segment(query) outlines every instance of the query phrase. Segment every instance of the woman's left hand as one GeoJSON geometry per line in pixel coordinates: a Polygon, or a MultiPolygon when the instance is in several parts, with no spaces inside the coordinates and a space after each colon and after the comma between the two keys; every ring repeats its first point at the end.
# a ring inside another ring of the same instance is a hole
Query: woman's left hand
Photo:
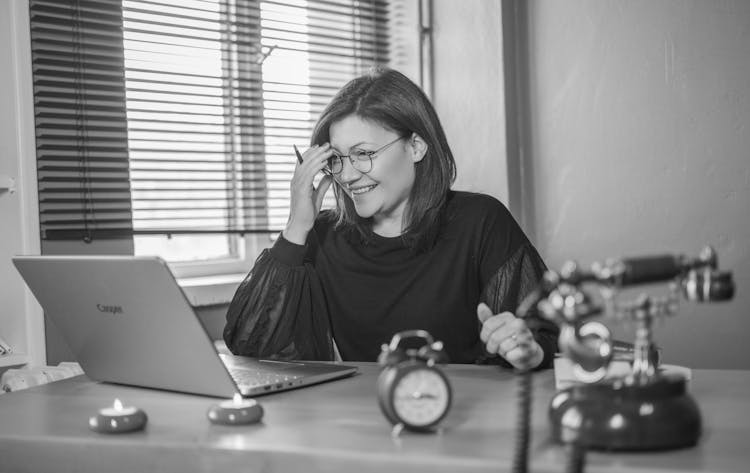
{"type": "Polygon", "coordinates": [[[544,353],[540,345],[534,340],[532,332],[527,327],[525,322],[510,312],[503,312],[499,314],[493,314],[490,308],[484,303],[480,303],[477,308],[477,315],[482,324],[480,338],[485,344],[487,352],[491,354],[498,354],[516,368],[520,370],[527,370],[535,368],[543,361],[544,353]]]}

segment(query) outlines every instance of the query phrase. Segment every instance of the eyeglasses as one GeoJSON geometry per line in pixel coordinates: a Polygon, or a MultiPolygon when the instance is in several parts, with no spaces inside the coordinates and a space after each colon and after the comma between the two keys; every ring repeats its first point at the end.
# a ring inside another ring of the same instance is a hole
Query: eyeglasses
{"type": "Polygon", "coordinates": [[[376,157],[380,153],[392,145],[404,138],[405,137],[398,137],[398,138],[373,151],[366,151],[360,150],[350,151],[350,155],[340,155],[335,153],[328,161],[327,168],[333,174],[339,174],[343,171],[344,158],[347,158],[353,167],[360,172],[365,174],[370,172],[372,169],[372,159],[376,157]]]}

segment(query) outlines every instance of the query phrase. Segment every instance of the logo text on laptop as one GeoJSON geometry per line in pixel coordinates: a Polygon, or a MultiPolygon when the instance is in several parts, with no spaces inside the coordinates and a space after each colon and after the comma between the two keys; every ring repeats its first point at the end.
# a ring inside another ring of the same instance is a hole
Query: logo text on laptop
{"type": "Polygon", "coordinates": [[[123,313],[123,310],[121,306],[116,305],[112,305],[96,304],[97,309],[101,312],[104,313],[110,313],[114,315],[121,314],[123,313]]]}

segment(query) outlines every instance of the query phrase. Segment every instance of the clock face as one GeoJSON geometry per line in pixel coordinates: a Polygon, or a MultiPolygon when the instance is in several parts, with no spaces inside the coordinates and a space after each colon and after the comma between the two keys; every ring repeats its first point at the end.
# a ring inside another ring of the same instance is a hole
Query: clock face
{"type": "Polygon", "coordinates": [[[401,421],[414,427],[425,427],[433,424],[440,420],[447,411],[450,405],[450,391],[446,379],[436,370],[423,367],[410,370],[397,380],[393,392],[392,406],[395,413],[401,421]]]}

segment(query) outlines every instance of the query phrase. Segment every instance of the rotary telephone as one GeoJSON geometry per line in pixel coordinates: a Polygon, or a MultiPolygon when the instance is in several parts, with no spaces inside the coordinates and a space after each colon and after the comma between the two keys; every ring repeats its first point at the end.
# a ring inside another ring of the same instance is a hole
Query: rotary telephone
{"type": "MultiPolygon", "coordinates": [[[[559,272],[548,271],[537,289],[521,303],[517,316],[523,317],[536,307],[542,316],[557,323],[560,327],[559,344],[561,355],[569,359],[579,382],[556,393],[550,403],[549,416],[553,438],[570,449],[568,470],[581,471],[585,462],[585,453],[587,449],[636,451],[661,450],[694,446],[702,433],[699,407],[687,390],[687,379],[680,374],[664,373],[658,367],[658,353],[653,342],[653,321],[675,313],[680,297],[692,302],[716,302],[732,300],[735,288],[731,272],[719,271],[716,251],[706,246],[695,259],[677,254],[611,260],[593,264],[589,270],[580,268],[575,262],[567,262],[559,272]],[[595,319],[601,316],[617,321],[627,320],[636,325],[632,368],[626,375],[604,378],[618,349],[607,326],[595,319]],[[630,302],[620,302],[616,296],[619,288],[667,281],[670,292],[664,297],[642,295],[630,302]]],[[[530,416],[531,372],[520,372],[518,378],[520,389],[518,434],[513,471],[526,471],[530,416]]]]}

